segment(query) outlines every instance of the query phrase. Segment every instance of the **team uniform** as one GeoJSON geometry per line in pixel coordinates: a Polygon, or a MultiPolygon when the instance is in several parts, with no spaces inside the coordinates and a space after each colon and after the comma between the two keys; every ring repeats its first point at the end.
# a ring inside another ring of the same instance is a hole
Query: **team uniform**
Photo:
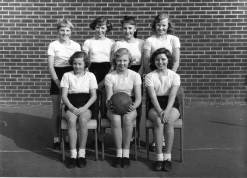
{"type": "Polygon", "coordinates": [[[142,83],[141,78],[139,74],[129,69],[128,70],[127,76],[118,75],[116,70],[106,75],[105,80],[105,85],[112,87],[113,91],[113,94],[117,92],[124,92],[131,96],[134,96],[133,90],[134,88],[134,86],[139,85],[142,83]]]}
{"type": "Polygon", "coordinates": [[[143,51],[144,40],[140,39],[136,39],[136,41],[132,43],[129,43],[123,39],[121,40],[116,42],[113,48],[114,52],[121,48],[125,48],[129,50],[131,54],[132,59],[134,59],[134,60],[129,68],[130,69],[135,71],[136,73],[140,69],[141,63],[142,62],[141,59],[143,51]]]}
{"type": "Polygon", "coordinates": [[[103,40],[96,40],[94,37],[85,41],[82,47],[82,50],[86,52],[88,55],[91,61],[92,62],[90,68],[89,66],[89,71],[93,73],[96,77],[98,83],[100,83],[104,78],[109,71],[111,67],[110,58],[113,44],[115,43],[114,40],[108,39],[110,38],[106,38],[103,40]]]}
{"type": "MultiPolygon", "coordinates": [[[[48,49],[48,53],[47,51],[48,56],[53,56],[54,58],[54,68],[58,78],[61,81],[62,78],[64,73],[68,72],[73,70],[73,67],[68,63],[69,59],[75,52],[80,51],[81,51],[80,45],[74,41],[72,40],[70,40],[70,44],[69,46],[61,44],[59,41],[60,40],[57,40],[50,43],[48,49]]],[[[51,78],[51,82],[50,93],[52,95],[59,95],[60,90],[59,89],[54,81],[51,78]]]]}
{"type": "MultiPolygon", "coordinates": [[[[168,72],[167,76],[159,76],[155,70],[146,75],[145,81],[145,85],[146,87],[150,86],[154,87],[155,92],[159,103],[161,108],[165,110],[167,106],[168,102],[169,95],[170,93],[171,87],[175,85],[180,86],[180,76],[176,73],[169,69],[168,68],[168,72]]],[[[179,110],[179,105],[177,97],[176,97],[174,102],[173,107],[179,110]]],[[[149,108],[152,108],[153,106],[153,105],[150,101],[150,105],[149,108]]]]}
{"type": "MultiPolygon", "coordinates": [[[[65,73],[61,81],[60,86],[66,88],[68,88],[68,98],[70,102],[74,107],[79,108],[83,106],[87,103],[90,98],[90,89],[97,89],[98,87],[96,79],[94,74],[86,70],[84,76],[77,77],[74,73],[74,71],[72,71],[70,72],[65,73]]],[[[66,105],[65,109],[65,113],[68,109],[68,108],[66,105]]],[[[90,108],[91,109],[92,105],[90,108]]]]}

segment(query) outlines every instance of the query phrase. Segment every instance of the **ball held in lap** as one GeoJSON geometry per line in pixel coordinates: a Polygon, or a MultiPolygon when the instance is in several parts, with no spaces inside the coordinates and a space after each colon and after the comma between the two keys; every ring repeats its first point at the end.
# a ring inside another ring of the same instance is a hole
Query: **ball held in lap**
{"type": "Polygon", "coordinates": [[[132,102],[132,99],[131,98],[127,93],[123,92],[116,92],[118,93],[114,93],[111,98],[113,110],[114,113],[120,115],[126,114],[128,110],[128,108],[132,102]]]}

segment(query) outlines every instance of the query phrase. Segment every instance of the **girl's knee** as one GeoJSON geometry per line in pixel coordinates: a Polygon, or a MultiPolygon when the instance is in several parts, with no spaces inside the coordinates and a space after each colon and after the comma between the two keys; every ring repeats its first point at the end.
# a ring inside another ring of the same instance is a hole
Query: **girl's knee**
{"type": "Polygon", "coordinates": [[[133,126],[133,120],[135,120],[131,117],[125,115],[123,118],[123,125],[126,126],[133,126]]]}
{"type": "Polygon", "coordinates": [[[111,125],[114,127],[121,127],[121,120],[117,119],[114,119],[114,117],[111,121],[111,125]]]}

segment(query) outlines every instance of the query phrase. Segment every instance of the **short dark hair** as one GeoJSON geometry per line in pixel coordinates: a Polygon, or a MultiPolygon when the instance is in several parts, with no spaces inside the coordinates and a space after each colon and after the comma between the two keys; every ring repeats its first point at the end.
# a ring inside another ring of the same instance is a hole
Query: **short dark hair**
{"type": "Polygon", "coordinates": [[[164,19],[168,19],[168,25],[167,34],[172,34],[174,33],[174,29],[173,29],[171,21],[169,15],[166,13],[161,13],[159,14],[155,17],[153,23],[152,21],[152,25],[151,27],[154,32],[156,32],[156,23],[158,23],[162,20],[164,19]]]}
{"type": "Polygon", "coordinates": [[[84,69],[89,68],[91,64],[91,62],[89,58],[88,57],[87,53],[86,53],[82,51],[78,51],[76,52],[70,57],[69,62],[70,65],[73,66],[74,59],[79,58],[83,58],[85,66],[84,69]]]}
{"type": "Polygon", "coordinates": [[[116,67],[116,60],[117,58],[126,54],[129,56],[129,66],[127,67],[131,67],[130,66],[133,62],[133,61],[130,51],[126,48],[119,48],[114,54],[112,60],[112,64],[115,69],[116,67]]]}
{"type": "Polygon", "coordinates": [[[175,58],[174,58],[169,50],[165,48],[161,48],[157,49],[151,56],[150,61],[150,67],[153,69],[157,69],[157,67],[155,65],[155,59],[157,55],[161,54],[165,54],[168,59],[167,69],[168,67],[168,69],[172,69],[173,65],[175,62],[176,61],[175,58]]]}
{"type": "Polygon", "coordinates": [[[101,17],[98,17],[94,20],[93,21],[89,26],[92,30],[95,30],[95,28],[97,24],[106,25],[107,29],[106,33],[107,32],[108,32],[112,30],[113,28],[112,24],[111,24],[107,18],[103,16],[99,16],[101,17]]]}
{"type": "MultiPolygon", "coordinates": [[[[137,27],[136,20],[137,19],[133,16],[126,16],[128,15],[124,16],[123,20],[121,20],[121,25],[123,26],[124,23],[130,23],[128,24],[133,25],[137,27]]],[[[137,38],[137,34],[138,30],[136,28],[136,31],[134,33],[134,38],[137,38]]]]}

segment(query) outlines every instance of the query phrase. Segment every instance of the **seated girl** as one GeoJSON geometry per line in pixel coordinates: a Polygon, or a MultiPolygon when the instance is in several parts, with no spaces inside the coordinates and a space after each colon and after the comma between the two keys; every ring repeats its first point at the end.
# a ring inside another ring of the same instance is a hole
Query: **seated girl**
{"type": "Polygon", "coordinates": [[[145,83],[147,90],[151,100],[150,104],[152,105],[148,108],[152,108],[148,112],[148,116],[154,123],[154,137],[156,148],[157,158],[157,162],[155,163],[154,170],[159,171],[163,170],[166,171],[171,171],[171,152],[173,144],[174,136],[174,122],[178,119],[180,115],[179,110],[179,104],[176,95],[180,85],[180,76],[176,73],[171,70],[175,61],[169,50],[165,48],[160,48],[155,51],[152,55],[150,61],[150,65],[156,69],[147,75],[145,79],[145,83]],[[163,155],[162,151],[162,144],[164,134],[165,136],[165,151],[163,155]]]}
{"type": "Polygon", "coordinates": [[[96,79],[93,73],[89,72],[87,69],[91,63],[87,56],[86,52],[76,52],[70,57],[69,64],[73,66],[73,71],[65,73],[61,81],[62,95],[62,99],[65,104],[65,117],[67,121],[68,125],[68,133],[70,149],[70,158],[68,164],[68,168],[74,168],[77,162],[79,168],[85,167],[87,163],[85,156],[85,148],[88,134],[87,123],[91,118],[92,113],[90,108],[93,104],[97,98],[96,91],[98,87],[96,79]],[[79,134],[79,151],[77,152],[76,148],[77,138],[77,134],[79,134]],[[77,133],[76,125],[77,121],[79,125],[79,133],[77,133]]]}
{"type": "Polygon", "coordinates": [[[106,96],[107,116],[111,121],[111,126],[115,144],[116,148],[116,157],[113,166],[117,168],[120,167],[124,168],[128,168],[130,165],[129,153],[130,149],[130,143],[133,131],[133,122],[136,118],[137,114],[136,108],[140,105],[141,101],[141,78],[139,74],[132,70],[128,69],[132,61],[130,52],[125,48],[119,48],[114,54],[113,60],[112,62],[116,70],[106,75],[105,80],[106,96]],[[120,115],[113,113],[112,108],[112,103],[110,100],[111,96],[117,92],[125,92],[129,95],[134,98],[132,104],[130,105],[126,114],[120,115]]]}

